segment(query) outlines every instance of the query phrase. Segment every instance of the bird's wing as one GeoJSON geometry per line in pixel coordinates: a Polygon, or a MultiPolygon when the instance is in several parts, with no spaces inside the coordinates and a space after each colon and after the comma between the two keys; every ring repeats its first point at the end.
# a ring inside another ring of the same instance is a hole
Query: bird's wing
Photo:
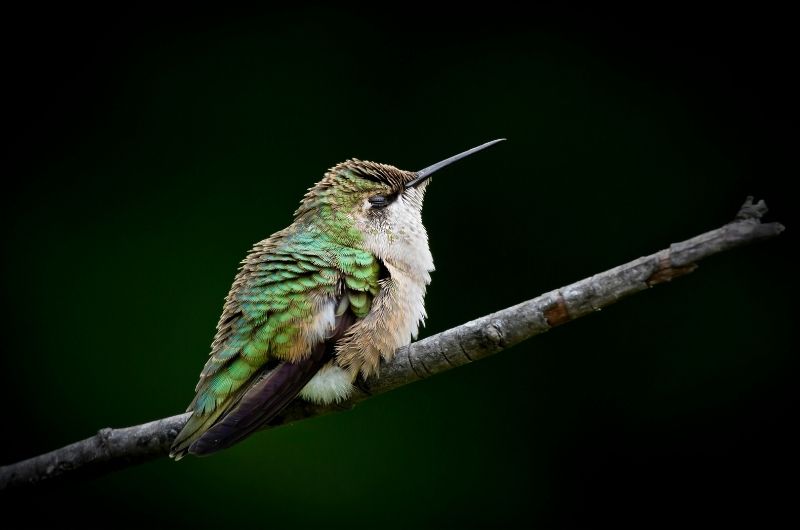
{"type": "Polygon", "coordinates": [[[187,453],[208,454],[237,442],[268,422],[286,406],[333,354],[333,346],[352,324],[367,314],[373,297],[377,294],[380,263],[369,252],[347,247],[332,248],[330,242],[321,243],[315,234],[279,234],[255,246],[244,262],[227,298],[212,347],[211,355],[201,374],[194,399],[188,409],[192,415],[173,443],[170,454],[178,459],[187,453]]]}

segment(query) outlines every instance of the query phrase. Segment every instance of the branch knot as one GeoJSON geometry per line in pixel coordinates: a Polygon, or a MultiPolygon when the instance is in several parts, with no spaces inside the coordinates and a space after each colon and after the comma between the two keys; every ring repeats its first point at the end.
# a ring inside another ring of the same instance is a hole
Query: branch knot
{"type": "Polygon", "coordinates": [[[483,329],[483,335],[491,345],[496,348],[501,349],[505,347],[504,333],[502,327],[502,321],[498,320],[494,320],[483,329]]]}
{"type": "Polygon", "coordinates": [[[736,221],[751,220],[759,221],[768,211],[768,208],[764,200],[760,200],[754,204],[754,196],[747,196],[746,200],[740,208],[735,218],[736,221]]]}

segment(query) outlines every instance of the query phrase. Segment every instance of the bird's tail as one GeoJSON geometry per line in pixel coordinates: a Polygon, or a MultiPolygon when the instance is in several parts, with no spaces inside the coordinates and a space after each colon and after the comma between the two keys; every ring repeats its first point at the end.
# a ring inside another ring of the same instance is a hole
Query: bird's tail
{"type": "Polygon", "coordinates": [[[200,415],[195,411],[174,441],[169,455],[177,461],[188,453],[200,456],[208,455],[228,447],[252,434],[279,414],[299,393],[303,388],[331,357],[323,342],[318,347],[314,348],[310,356],[297,362],[283,362],[271,370],[264,372],[251,383],[230,406],[206,415],[200,415]]]}

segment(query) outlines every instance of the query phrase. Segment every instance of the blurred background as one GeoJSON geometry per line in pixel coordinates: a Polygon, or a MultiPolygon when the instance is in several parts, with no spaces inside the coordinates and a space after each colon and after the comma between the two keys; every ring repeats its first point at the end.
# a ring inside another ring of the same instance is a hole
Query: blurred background
{"type": "Polygon", "coordinates": [[[124,526],[311,526],[575,525],[782,521],[796,515],[797,438],[790,431],[796,420],[795,285],[788,255],[798,204],[783,181],[796,178],[792,43],[785,13],[704,10],[637,11],[541,6],[524,13],[507,10],[436,15],[423,8],[379,12],[323,7],[214,13],[131,9],[114,12],[72,9],[8,12],[3,43],[7,149],[2,215],[2,262],[4,414],[0,463],[11,463],[83,438],[106,426],[127,426],[182,412],[190,400],[236,267],[253,243],[286,226],[304,191],[336,163],[352,156],[416,169],[498,136],[509,141],[438,174],[428,192],[424,215],[437,268],[427,299],[425,337],[730,222],[747,194],[763,198],[789,230],[780,239],[712,258],[692,274],[481,361],[368,401],[354,410],[263,433],[209,459],[161,460],[78,485],[3,498],[5,514],[20,512],[28,523],[120,522],[124,526]]]}

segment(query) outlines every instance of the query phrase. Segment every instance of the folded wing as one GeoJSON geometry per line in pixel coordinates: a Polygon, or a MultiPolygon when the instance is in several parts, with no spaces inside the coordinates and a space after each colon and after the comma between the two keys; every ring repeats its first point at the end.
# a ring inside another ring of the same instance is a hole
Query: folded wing
{"type": "Polygon", "coordinates": [[[209,454],[238,442],[268,422],[290,403],[320,368],[332,358],[336,341],[359,319],[367,313],[372,298],[378,293],[379,262],[369,254],[353,248],[337,248],[317,234],[278,234],[256,246],[245,261],[228,296],[212,347],[211,356],[201,374],[194,399],[188,408],[192,415],[173,443],[170,455],[179,459],[188,452],[200,455],[209,454]]]}

